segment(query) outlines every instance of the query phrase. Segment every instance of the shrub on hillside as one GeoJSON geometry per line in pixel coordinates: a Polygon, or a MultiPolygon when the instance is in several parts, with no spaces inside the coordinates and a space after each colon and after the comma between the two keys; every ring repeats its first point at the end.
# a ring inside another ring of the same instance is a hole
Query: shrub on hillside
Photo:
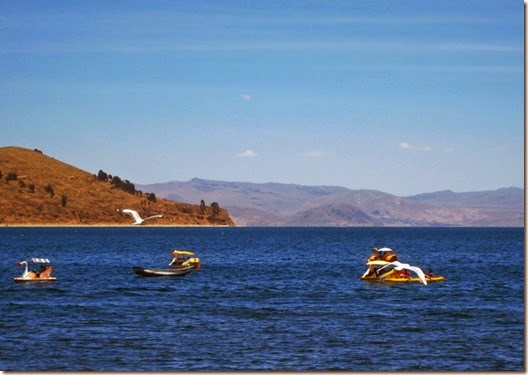
{"type": "Polygon", "coordinates": [[[104,171],[100,170],[99,171],[97,176],[97,180],[102,181],[108,181],[109,177],[108,179],[108,173],[107,175],[104,171]]]}
{"type": "Polygon", "coordinates": [[[16,173],[14,172],[10,172],[6,177],[6,181],[8,182],[10,181],[14,181],[18,179],[16,178],[18,178],[16,173]]]}
{"type": "Polygon", "coordinates": [[[217,202],[213,202],[211,205],[213,216],[216,215],[218,215],[220,212],[220,208],[218,203],[217,202]]]}
{"type": "Polygon", "coordinates": [[[110,182],[115,188],[122,190],[131,194],[136,194],[136,190],[134,184],[127,180],[123,180],[119,177],[110,175],[100,169],[97,176],[98,181],[106,182],[110,182]]]}
{"type": "Polygon", "coordinates": [[[50,197],[54,197],[54,191],[53,187],[49,184],[45,187],[45,191],[50,194],[50,197]]]}
{"type": "Polygon", "coordinates": [[[135,194],[136,193],[135,186],[134,184],[127,180],[121,180],[118,176],[114,176],[111,181],[111,184],[117,188],[131,194],[135,194]]]}

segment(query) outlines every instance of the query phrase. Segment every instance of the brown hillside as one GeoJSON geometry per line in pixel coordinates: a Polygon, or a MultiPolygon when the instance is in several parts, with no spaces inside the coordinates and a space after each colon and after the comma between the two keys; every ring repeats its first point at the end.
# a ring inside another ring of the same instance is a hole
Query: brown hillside
{"type": "Polygon", "coordinates": [[[92,174],[45,155],[41,151],[15,147],[2,147],[0,151],[0,225],[130,225],[133,221],[131,217],[118,211],[127,208],[136,210],[143,218],[157,214],[164,214],[163,218],[150,220],[144,225],[234,225],[227,211],[221,208],[215,215],[211,206],[206,206],[205,211],[198,205],[179,203],[159,198],[154,201],[148,199],[148,192],[132,194],[117,188],[107,181],[100,181],[92,174]],[[16,173],[16,180],[12,179],[16,173]]]}

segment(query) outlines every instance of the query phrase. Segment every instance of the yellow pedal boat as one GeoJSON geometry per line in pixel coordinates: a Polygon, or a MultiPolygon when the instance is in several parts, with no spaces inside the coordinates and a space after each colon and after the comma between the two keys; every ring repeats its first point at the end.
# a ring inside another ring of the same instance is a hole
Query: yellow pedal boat
{"type": "Polygon", "coordinates": [[[446,277],[433,275],[431,271],[425,273],[418,267],[399,262],[398,257],[391,248],[380,248],[382,249],[373,248],[373,255],[368,259],[366,264],[367,268],[366,272],[362,275],[361,280],[367,281],[393,283],[421,283],[426,285],[430,282],[435,282],[444,281],[446,277]],[[417,276],[411,276],[411,272],[417,276]]]}

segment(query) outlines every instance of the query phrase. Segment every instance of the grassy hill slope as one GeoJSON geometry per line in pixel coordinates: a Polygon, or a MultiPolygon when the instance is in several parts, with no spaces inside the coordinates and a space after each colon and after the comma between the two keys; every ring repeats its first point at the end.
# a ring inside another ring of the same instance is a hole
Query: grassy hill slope
{"type": "Polygon", "coordinates": [[[130,225],[133,221],[131,217],[119,211],[126,208],[137,210],[142,217],[163,213],[164,218],[148,221],[145,225],[234,225],[226,209],[215,210],[210,206],[201,207],[197,204],[180,203],[159,198],[148,200],[148,194],[139,192],[132,194],[117,188],[108,181],[99,181],[95,175],[45,155],[41,151],[15,147],[2,147],[0,151],[0,225],[130,225]]]}

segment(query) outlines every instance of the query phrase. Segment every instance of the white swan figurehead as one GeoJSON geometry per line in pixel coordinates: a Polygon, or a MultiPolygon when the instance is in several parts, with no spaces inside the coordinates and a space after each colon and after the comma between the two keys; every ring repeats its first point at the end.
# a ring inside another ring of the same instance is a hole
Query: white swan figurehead
{"type": "Polygon", "coordinates": [[[156,218],[163,218],[163,215],[155,215],[142,219],[138,212],[134,210],[130,209],[123,209],[122,212],[131,215],[135,221],[133,224],[136,225],[141,225],[145,223],[148,220],[156,218]]]}
{"type": "Polygon", "coordinates": [[[17,267],[20,267],[24,265],[25,267],[24,271],[21,277],[23,278],[27,278],[29,274],[28,265],[27,261],[21,261],[17,263],[17,267]]]}

